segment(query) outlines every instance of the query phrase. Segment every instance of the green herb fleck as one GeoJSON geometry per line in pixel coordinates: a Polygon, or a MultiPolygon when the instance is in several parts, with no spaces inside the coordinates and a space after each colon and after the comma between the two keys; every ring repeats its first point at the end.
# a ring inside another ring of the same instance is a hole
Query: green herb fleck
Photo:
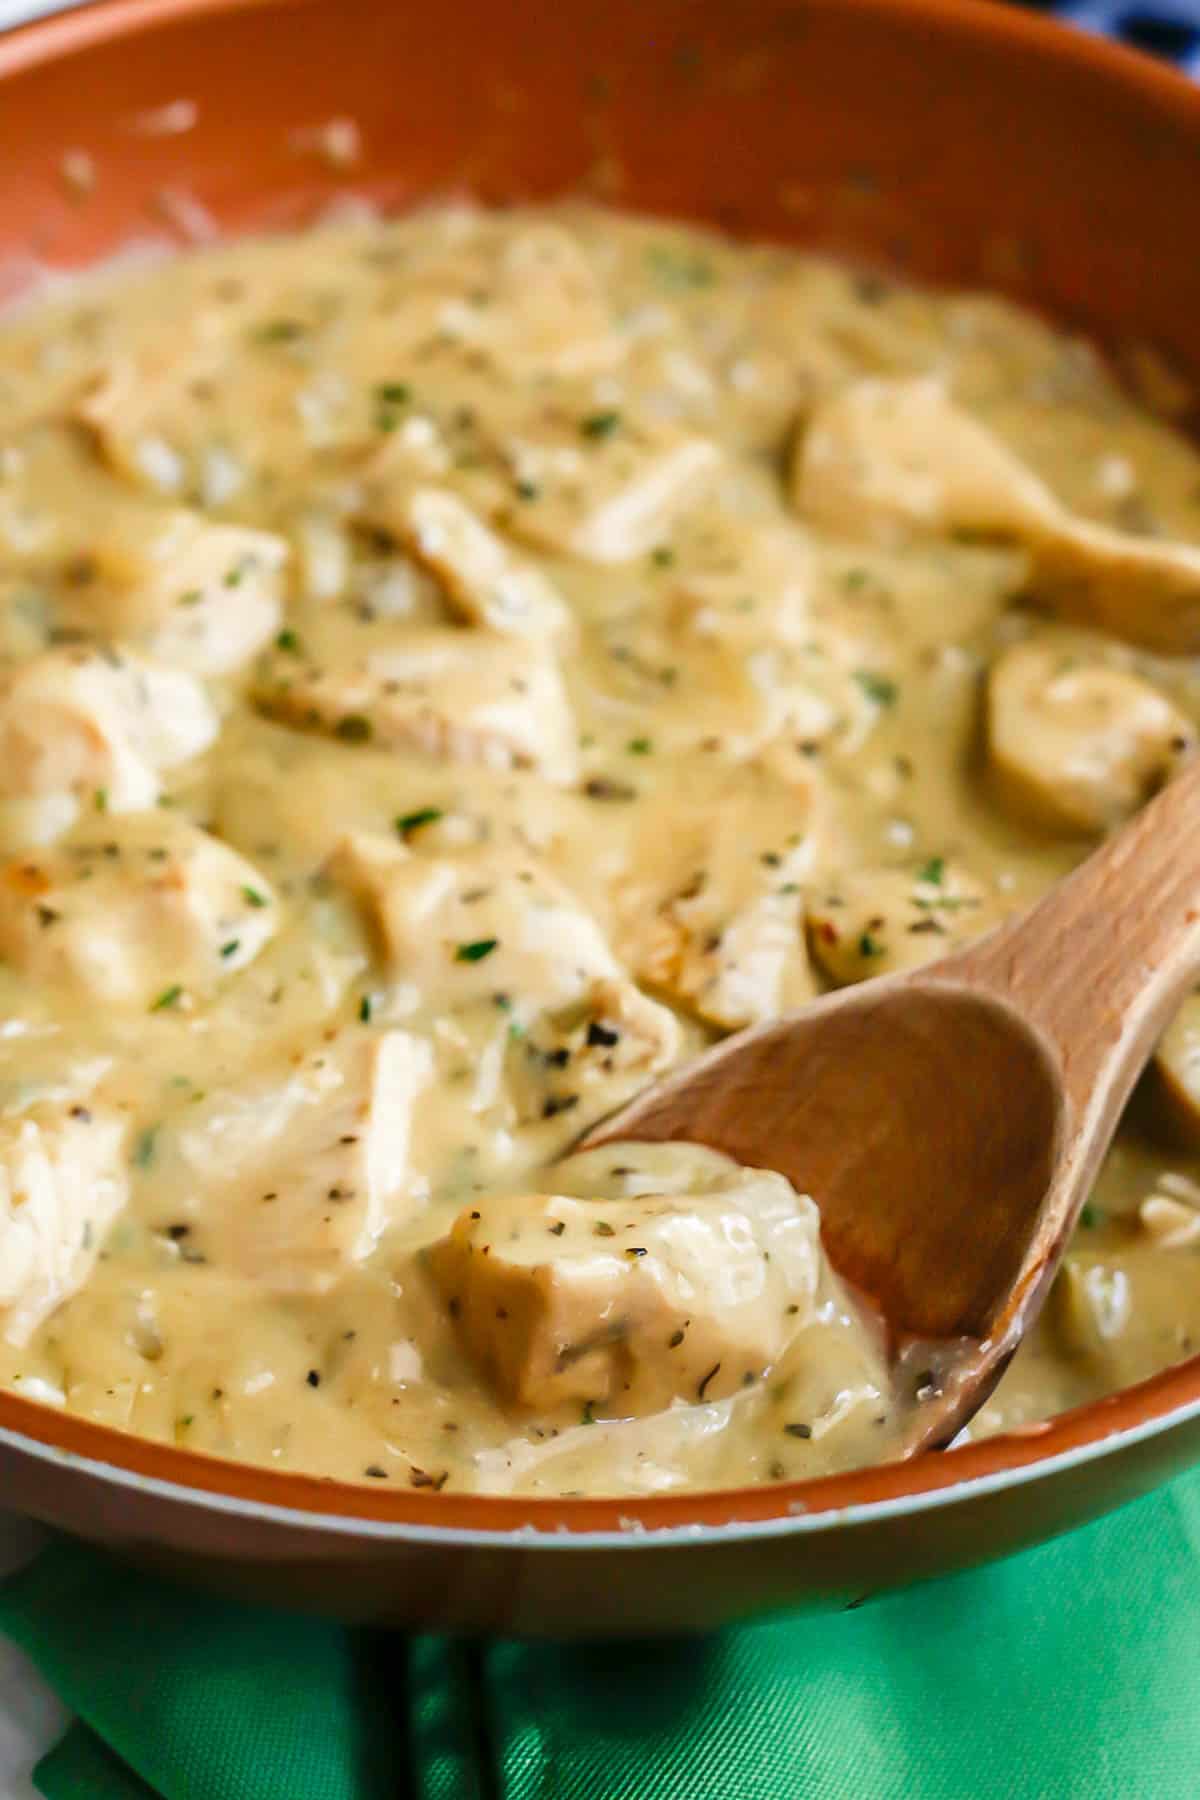
{"type": "Polygon", "coordinates": [[[518,480],[515,485],[516,496],[523,501],[531,503],[537,501],[540,496],[540,491],[536,484],[527,480],[518,480]]]}
{"type": "Polygon", "coordinates": [[[256,909],[265,908],[269,903],[267,897],[259,891],[248,885],[244,885],[241,890],[242,895],[249,906],[256,909]]]}
{"type": "Polygon", "coordinates": [[[174,984],[163,990],[151,1004],[150,1011],[155,1012],[164,1011],[174,1008],[182,997],[184,991],[182,985],[174,984]]]}
{"type": "Polygon", "coordinates": [[[285,628],[278,633],[275,640],[276,647],[283,652],[299,655],[302,649],[301,641],[297,633],[291,628],[285,628]]]}
{"type": "Polygon", "coordinates": [[[977,897],[968,895],[953,895],[944,893],[933,898],[927,898],[913,894],[913,904],[917,909],[929,912],[951,912],[978,907],[981,903],[977,897]]]}
{"type": "Polygon", "coordinates": [[[593,1234],[597,1236],[606,1238],[616,1236],[615,1227],[606,1221],[601,1220],[595,1224],[593,1234]]]}
{"type": "Polygon", "coordinates": [[[881,707],[891,706],[896,701],[898,694],[897,684],[889,678],[867,670],[854,671],[854,678],[864,693],[876,704],[881,707]]]}
{"type": "Polygon", "coordinates": [[[372,1017],[373,1005],[373,998],[368,994],[363,994],[359,1002],[358,1015],[361,1022],[369,1023],[372,1017]]]}
{"type": "Polygon", "coordinates": [[[881,956],[885,953],[884,946],[868,932],[864,932],[859,939],[858,946],[859,955],[865,959],[881,956]]]}
{"type": "Polygon", "coordinates": [[[1104,1215],[1101,1210],[1089,1202],[1084,1205],[1079,1216],[1079,1224],[1086,1229],[1094,1229],[1102,1223],[1104,1215]]]}
{"type": "Polygon", "coordinates": [[[583,1405],[581,1416],[581,1423],[587,1425],[591,1425],[595,1423],[594,1408],[596,1402],[589,1400],[583,1405]]]}
{"type": "Polygon", "coordinates": [[[499,940],[495,938],[487,938],[457,945],[455,952],[455,961],[463,963],[476,963],[486,958],[498,947],[499,940]]]}
{"type": "Polygon", "coordinates": [[[652,742],[648,737],[640,736],[630,740],[626,747],[629,754],[644,756],[652,754],[652,742]]]}
{"type": "Polygon", "coordinates": [[[266,321],[255,328],[252,334],[254,341],[264,344],[275,344],[293,342],[304,335],[305,327],[300,321],[290,318],[278,318],[266,321]]]}
{"type": "Polygon", "coordinates": [[[941,885],[945,871],[945,858],[941,856],[936,856],[929,859],[917,872],[916,878],[918,882],[933,885],[941,885]]]}
{"type": "Polygon", "coordinates": [[[193,588],[183,592],[179,595],[177,604],[184,607],[192,607],[200,603],[204,597],[202,588],[193,588]]]}
{"type": "Polygon", "coordinates": [[[220,955],[222,959],[227,959],[233,956],[240,949],[240,940],[235,938],[228,941],[220,947],[220,955]]]}
{"type": "Polygon", "coordinates": [[[145,1129],[136,1140],[132,1153],[132,1162],[137,1168],[144,1169],[148,1168],[154,1160],[160,1126],[156,1124],[145,1129]]]}
{"type": "Polygon", "coordinates": [[[96,789],[93,796],[94,810],[99,813],[105,813],[108,808],[108,790],[102,787],[96,789]]]}
{"type": "Polygon", "coordinates": [[[651,551],[651,562],[658,567],[663,568],[671,566],[675,560],[675,553],[673,548],[669,546],[659,546],[651,551]]]}
{"type": "Polygon", "coordinates": [[[646,252],[647,269],[667,288],[681,291],[710,287],[716,279],[715,272],[710,262],[700,255],[683,247],[664,243],[650,245],[646,252]]]}
{"type": "Polygon", "coordinates": [[[402,410],[412,399],[410,386],[402,382],[386,382],[377,385],[373,390],[374,404],[373,422],[375,429],[386,434],[397,428],[401,421],[402,410]]]}
{"type": "Polygon", "coordinates": [[[368,741],[372,735],[371,721],[361,714],[348,714],[339,719],[334,729],[334,734],[339,740],[349,743],[360,743],[368,741]]]}
{"type": "Polygon", "coordinates": [[[399,836],[406,837],[427,825],[435,823],[442,819],[444,815],[442,809],[430,805],[396,817],[395,828],[399,836]]]}
{"type": "Polygon", "coordinates": [[[580,432],[587,438],[598,440],[607,439],[617,430],[621,422],[621,414],[615,410],[603,410],[584,416],[580,423],[580,432]]]}

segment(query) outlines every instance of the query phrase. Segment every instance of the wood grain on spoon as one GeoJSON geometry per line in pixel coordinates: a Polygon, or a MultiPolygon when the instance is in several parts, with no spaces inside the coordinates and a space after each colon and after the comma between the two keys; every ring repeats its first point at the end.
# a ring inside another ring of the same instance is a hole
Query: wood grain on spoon
{"type": "Polygon", "coordinates": [[[916,1396],[905,1453],[944,1444],[983,1403],[1040,1307],[1131,1089],[1176,1005],[1200,968],[1200,761],[1192,761],[1174,782],[1033,909],[942,962],[830,994],[802,1010],[728,1039],[689,1067],[647,1091],[586,1135],[581,1147],[626,1140],[697,1140],[750,1165],[778,1170],[820,1205],[825,1249],[841,1275],[878,1305],[916,1396]]]}

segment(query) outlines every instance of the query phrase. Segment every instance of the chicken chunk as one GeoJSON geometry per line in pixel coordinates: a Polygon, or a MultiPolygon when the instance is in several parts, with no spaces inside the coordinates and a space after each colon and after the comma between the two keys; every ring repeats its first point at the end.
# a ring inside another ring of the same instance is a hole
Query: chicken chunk
{"type": "Polygon", "coordinates": [[[454,629],[393,629],[357,657],[316,666],[285,652],[269,654],[255,676],[254,699],[264,713],[296,728],[320,731],[349,743],[373,742],[380,747],[420,753],[439,760],[534,769],[551,781],[568,782],[576,771],[574,731],[564,686],[556,663],[536,646],[524,641],[454,629]]]}
{"type": "Polygon", "coordinates": [[[589,647],[605,656],[606,708],[615,723],[623,715],[631,738],[647,738],[659,753],[694,753],[740,760],[765,753],[772,744],[815,746],[836,735],[844,748],[856,741],[872,720],[861,683],[863,633],[846,628],[844,593],[835,590],[818,563],[809,535],[802,529],[748,524],[718,513],[684,525],[672,546],[653,558],[655,596],[637,612],[617,607],[597,625],[589,647]]]}
{"type": "Polygon", "coordinates": [[[444,858],[418,855],[390,841],[359,834],[344,841],[328,866],[328,875],[357,899],[389,971],[410,1008],[438,1018],[481,1004],[497,1023],[505,1050],[505,1081],[518,1121],[550,1118],[579,1106],[591,1118],[611,1108],[676,1059],[680,1046],[679,1025],[669,1010],[644,996],[621,972],[595,920],[559,882],[531,861],[496,852],[444,858]]]}
{"type": "Polygon", "coordinates": [[[1166,1250],[1189,1249],[1200,1242],[1200,1210],[1196,1204],[1181,1200],[1169,1194],[1154,1192],[1144,1198],[1138,1205],[1137,1214],[1140,1227],[1156,1248],[1166,1250]]]}
{"type": "Polygon", "coordinates": [[[1127,1271],[1089,1256],[1077,1254],[1066,1257],[1053,1286],[1049,1310],[1050,1321],[1063,1349],[1072,1359],[1087,1359],[1111,1365],[1132,1313],[1132,1289],[1127,1271]]]}
{"type": "Polygon", "coordinates": [[[534,1012],[573,1004],[591,982],[616,978],[619,968],[597,923],[563,886],[533,861],[499,853],[429,858],[383,838],[361,834],[345,839],[328,864],[328,876],[356,898],[389,971],[410,985],[423,1006],[439,1013],[505,992],[534,1012]]]}
{"type": "Polygon", "coordinates": [[[92,438],[98,452],[111,469],[134,487],[156,495],[176,495],[184,485],[188,467],[170,438],[170,426],[188,411],[188,389],[212,380],[221,368],[225,353],[214,337],[204,342],[205,332],[196,328],[201,321],[189,321],[185,326],[175,320],[163,321],[157,329],[142,327],[137,348],[120,352],[91,372],[72,408],[71,416],[92,438]]]}
{"type": "Polygon", "coordinates": [[[0,1328],[8,1342],[23,1347],[38,1326],[60,1303],[81,1288],[95,1263],[105,1232],[127,1201],[127,1182],[124,1146],[128,1121],[115,1111],[94,1105],[45,1103],[25,1114],[0,1120],[0,1328]]]}
{"type": "Polygon", "coordinates": [[[837,986],[917,966],[943,956],[996,924],[1004,911],[995,898],[967,872],[936,856],[918,870],[862,869],[817,886],[807,908],[808,938],[814,959],[837,986]]]}
{"type": "Polygon", "coordinates": [[[429,1042],[402,1031],[371,1032],[354,1027],[290,1059],[286,1066],[189,1106],[178,1126],[160,1133],[147,1192],[161,1186],[164,1207],[195,1211],[188,1238],[208,1259],[230,1265],[278,1290],[321,1291],[373,1250],[384,1229],[406,1217],[423,1198],[423,1184],[412,1158],[413,1113],[434,1069],[429,1042]]]}
{"type": "Polygon", "coordinates": [[[583,1200],[547,1193],[478,1198],[431,1251],[430,1267],[466,1346],[504,1401],[545,1411],[570,1402],[622,1417],[659,1411],[676,1398],[717,1401],[764,1375],[812,1314],[820,1270],[817,1209],[776,1173],[738,1169],[714,1179],[707,1192],[646,1194],[623,1200],[583,1200]]]}
{"type": "Polygon", "coordinates": [[[783,784],[754,764],[703,805],[676,801],[650,815],[613,893],[617,919],[615,948],[637,977],[708,1022],[730,1030],[761,1022],[811,997],[815,990],[803,936],[804,891],[813,867],[820,835],[816,791],[810,783],[783,784]]]}
{"type": "Polygon", "coordinates": [[[612,622],[596,634],[595,647],[606,656],[606,710],[614,727],[623,723],[631,741],[646,740],[657,755],[702,753],[711,768],[770,754],[773,746],[791,746],[798,755],[836,735],[854,741],[866,700],[860,685],[823,648],[795,647],[747,637],[740,643],[725,629],[693,630],[686,616],[690,603],[677,596],[664,607],[662,616],[612,622]],[[687,680],[680,680],[681,654],[686,657],[687,680]]]}
{"type": "Polygon", "coordinates": [[[1148,1071],[1147,1089],[1157,1124],[1168,1141],[1191,1150],[1200,1149],[1200,994],[1192,994],[1183,1003],[1160,1040],[1148,1071]]]}
{"type": "Polygon", "coordinates": [[[202,687],[190,674],[161,667],[128,652],[103,648],[72,647],[50,650],[0,675],[0,837],[10,845],[47,842],[71,824],[81,811],[131,812],[153,806],[161,793],[160,773],[204,751],[217,737],[218,719],[202,687]]]}
{"type": "Polygon", "coordinates": [[[548,371],[563,378],[604,372],[622,359],[624,347],[601,283],[582,250],[568,232],[549,225],[529,227],[507,243],[498,263],[496,287],[496,318],[493,331],[506,341],[492,344],[493,354],[506,363],[518,380],[548,371]]]}
{"type": "Polygon", "coordinates": [[[575,426],[540,425],[500,441],[499,455],[523,498],[506,517],[512,533],[536,546],[600,564],[621,563],[647,554],[668,539],[677,518],[700,499],[720,468],[721,454],[711,440],[627,421],[617,412],[586,413],[575,426]]]}
{"type": "Polygon", "coordinates": [[[818,407],[797,442],[792,474],[793,499],[802,517],[849,538],[921,533],[944,536],[960,531],[1003,537],[1023,537],[1040,532],[1054,503],[1042,484],[999,441],[951,402],[940,379],[925,377],[905,380],[865,379],[847,385],[818,407]]]}
{"type": "Polygon", "coordinates": [[[710,1023],[731,1031],[767,1020],[812,997],[816,991],[805,952],[802,931],[802,895],[798,884],[756,878],[757,895],[731,901],[731,884],[711,875],[702,880],[699,871],[694,881],[667,898],[640,936],[633,962],[637,975],[710,1023]]]}
{"type": "Polygon", "coordinates": [[[1029,640],[1009,648],[990,669],[987,697],[987,739],[990,774],[997,794],[1006,809],[1022,822],[1073,834],[1099,833],[1119,824],[1164,783],[1196,742],[1196,728],[1161,691],[1137,675],[1072,652],[1060,645],[1029,640]]]}
{"type": "Polygon", "coordinates": [[[925,377],[908,380],[864,380],[849,385],[818,409],[798,443],[793,469],[792,496],[803,517],[850,537],[967,532],[1019,543],[1029,555],[1028,592],[1065,617],[1168,654],[1192,653],[1200,647],[1200,546],[1137,537],[1073,515],[1007,447],[950,400],[940,379],[925,377]]]}
{"type": "Polygon", "coordinates": [[[552,224],[531,225],[500,243],[492,270],[488,305],[482,307],[457,297],[442,309],[442,327],[489,358],[499,372],[521,383],[549,375],[560,378],[595,375],[613,368],[622,358],[625,347],[599,279],[578,242],[569,232],[552,224]]]}
{"type": "Polygon", "coordinates": [[[450,234],[415,248],[387,295],[385,306],[367,311],[359,323],[368,367],[387,366],[437,340],[457,348],[475,368],[487,370],[491,385],[502,393],[509,382],[518,388],[604,374],[620,362],[627,348],[599,276],[574,233],[550,223],[527,223],[514,230],[512,221],[462,209],[450,234]]]}
{"type": "Polygon", "coordinates": [[[811,546],[804,533],[783,528],[739,527],[729,520],[707,528],[686,567],[667,577],[672,617],[688,632],[733,650],[752,650],[760,644],[796,645],[813,634],[809,604],[815,580],[811,546]]]}
{"type": "Polygon", "coordinates": [[[550,641],[560,638],[569,629],[570,617],[564,601],[540,570],[512,555],[501,539],[457,496],[447,489],[419,487],[393,492],[373,510],[372,517],[392,531],[418,562],[437,578],[451,607],[465,623],[520,637],[550,641]]]}
{"type": "Polygon", "coordinates": [[[93,545],[87,562],[93,573],[69,619],[85,630],[99,630],[136,644],[158,660],[202,676],[227,674],[243,665],[273,637],[281,619],[281,572],[288,554],[287,542],[273,534],[235,525],[217,524],[183,508],[142,517],[126,514],[123,524],[93,545]]]}
{"type": "Polygon", "coordinates": [[[508,1086],[520,1123],[571,1113],[573,1126],[580,1131],[588,1120],[608,1113],[678,1060],[683,1035],[672,1011],[643,994],[632,981],[615,977],[590,981],[576,999],[557,1009],[540,1011],[528,1024],[517,1022],[517,1036],[510,1031],[508,1086]]]}
{"type": "Polygon", "coordinates": [[[276,908],[270,888],[253,865],[213,837],[179,819],[157,812],[104,821],[48,849],[29,852],[0,865],[0,955],[30,982],[113,1007],[149,1006],[173,1012],[250,962],[276,930],[276,908]]]}

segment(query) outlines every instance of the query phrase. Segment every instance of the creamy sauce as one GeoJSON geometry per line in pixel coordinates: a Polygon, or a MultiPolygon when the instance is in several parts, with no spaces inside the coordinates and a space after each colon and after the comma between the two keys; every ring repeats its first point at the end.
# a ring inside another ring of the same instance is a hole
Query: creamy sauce
{"type": "MultiPolygon", "coordinates": [[[[488,214],[460,208],[216,250],[87,286],[6,323],[0,349],[0,1375],[13,1390],[136,1432],[241,1459],[358,1480],[500,1492],[622,1492],[778,1480],[879,1459],[894,1439],[896,1404],[874,1329],[823,1261],[812,1199],[692,1147],[622,1147],[558,1162],[584,1127],[725,1032],[769,1018],[825,988],[939,955],[1034,898],[1172,772],[1200,721],[1200,670],[1135,647],[1154,595],[1182,579],[1200,528],[1200,465],[1181,439],[1122,393],[1091,350],[999,300],[893,288],[814,258],[594,211],[488,214]]],[[[1183,1018],[1100,1180],[1045,1316],[972,1431],[993,1432],[1096,1396],[1188,1354],[1200,1329],[1200,1105],[1194,1104],[1200,1023],[1183,1018]]]]}

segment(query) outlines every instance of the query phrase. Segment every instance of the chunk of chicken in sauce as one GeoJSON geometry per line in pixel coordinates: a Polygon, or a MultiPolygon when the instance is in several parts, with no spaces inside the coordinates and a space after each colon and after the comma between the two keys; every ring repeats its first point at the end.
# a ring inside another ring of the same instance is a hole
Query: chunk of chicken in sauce
{"type": "Polygon", "coordinates": [[[830,981],[839,986],[880,975],[916,968],[951,952],[998,923],[1006,911],[1002,895],[990,893],[965,870],[937,856],[915,869],[879,868],[855,870],[818,884],[807,907],[808,939],[814,959],[830,981]]]}
{"type": "Polygon", "coordinates": [[[512,555],[502,541],[453,492],[426,487],[399,494],[372,509],[374,515],[404,543],[416,559],[437,578],[453,611],[466,623],[503,633],[551,642],[568,631],[571,618],[564,603],[542,571],[512,555]]]}
{"type": "Polygon", "coordinates": [[[83,1285],[95,1265],[106,1231],[126,1205],[128,1186],[125,1156],[128,1121],[117,1110],[91,1103],[38,1104],[23,1116],[0,1119],[0,1331],[11,1345],[24,1347],[37,1326],[83,1285]]]}
{"type": "Polygon", "coordinates": [[[433,1055],[427,1041],[396,1029],[371,1033],[353,1025],[235,1086],[218,1090],[187,1106],[157,1134],[151,1170],[143,1180],[143,1192],[162,1215],[185,1227],[190,1248],[277,1291],[321,1291],[373,1252],[382,1233],[421,1206],[426,1188],[410,1157],[416,1111],[434,1073],[433,1055]]]}
{"type": "Polygon", "coordinates": [[[505,1399],[525,1407],[548,1410],[565,1401],[621,1416],[658,1411],[677,1398],[720,1400],[761,1379],[796,1335],[812,1323],[820,1271],[817,1208],[778,1175],[754,1170],[714,1171],[700,1166],[708,1179],[698,1193],[641,1193],[627,1200],[579,1200],[550,1192],[488,1199],[460,1214],[447,1237],[433,1247],[429,1261],[465,1343],[505,1399]]]}
{"type": "Polygon", "coordinates": [[[1098,834],[1123,822],[1163,784],[1196,743],[1196,727],[1165,694],[1139,675],[1071,650],[1037,642],[1019,643],[999,656],[988,677],[987,749],[991,779],[1002,804],[1018,819],[1054,832],[1098,834]]]}
{"type": "Polygon", "coordinates": [[[821,850],[821,802],[811,781],[784,782],[759,763],[722,791],[715,781],[710,805],[673,797],[659,809],[650,809],[617,885],[615,942],[638,977],[711,1025],[731,1029],[763,1022],[814,996],[816,989],[804,943],[804,894],[821,850]]]}
{"type": "Polygon", "coordinates": [[[875,380],[852,384],[818,409],[799,443],[794,472],[794,499],[803,516],[853,536],[863,530],[977,533],[1019,543],[1030,557],[1029,592],[1066,617],[1175,655],[1200,649],[1200,547],[1145,539],[1071,515],[1006,446],[951,401],[941,380],[925,377],[906,382],[875,380]]]}
{"type": "Polygon", "coordinates": [[[573,778],[576,754],[567,699],[556,663],[539,649],[520,640],[463,630],[397,630],[383,634],[359,654],[314,664],[287,645],[268,654],[255,675],[254,699],[265,715],[302,730],[320,731],[350,745],[369,742],[391,749],[412,750],[436,760],[532,769],[557,782],[573,778]]]}
{"type": "Polygon", "coordinates": [[[78,646],[47,651],[0,674],[0,834],[9,847],[50,842],[83,814],[136,812],[154,806],[163,791],[163,774],[209,749],[220,729],[217,714],[203,687],[188,673],[156,665],[124,649],[78,646]]]}
{"type": "Polygon", "coordinates": [[[64,616],[79,629],[104,632],[138,647],[163,664],[202,676],[226,675],[242,667],[274,637],[282,618],[282,572],[289,546],[275,534],[207,521],[195,513],[179,509],[126,523],[98,541],[87,561],[88,580],[79,586],[64,616]]]}
{"type": "Polygon", "coordinates": [[[450,858],[421,854],[382,839],[361,836],[347,839],[328,864],[327,877],[356,898],[392,986],[392,1007],[403,1016],[446,1018],[483,1015],[492,1056],[501,1053],[498,1074],[519,1120],[553,1119],[576,1110],[578,1128],[613,1107],[677,1058],[681,1033],[672,1012],[642,994],[621,970],[595,920],[552,874],[532,860],[484,852],[450,858]]]}
{"type": "Polygon", "coordinates": [[[277,928],[273,891],[253,864],[205,832],[161,812],[115,819],[77,831],[51,848],[27,852],[0,865],[0,957],[37,993],[70,995],[75,1003],[165,1011],[188,1006],[250,964],[277,928]]]}
{"type": "Polygon", "coordinates": [[[720,452],[709,439],[630,419],[620,413],[600,408],[569,422],[537,421],[500,439],[495,452],[506,475],[525,502],[505,512],[514,533],[530,545],[602,565],[621,564],[649,555],[669,537],[678,519],[706,496],[720,467],[720,452]]]}

